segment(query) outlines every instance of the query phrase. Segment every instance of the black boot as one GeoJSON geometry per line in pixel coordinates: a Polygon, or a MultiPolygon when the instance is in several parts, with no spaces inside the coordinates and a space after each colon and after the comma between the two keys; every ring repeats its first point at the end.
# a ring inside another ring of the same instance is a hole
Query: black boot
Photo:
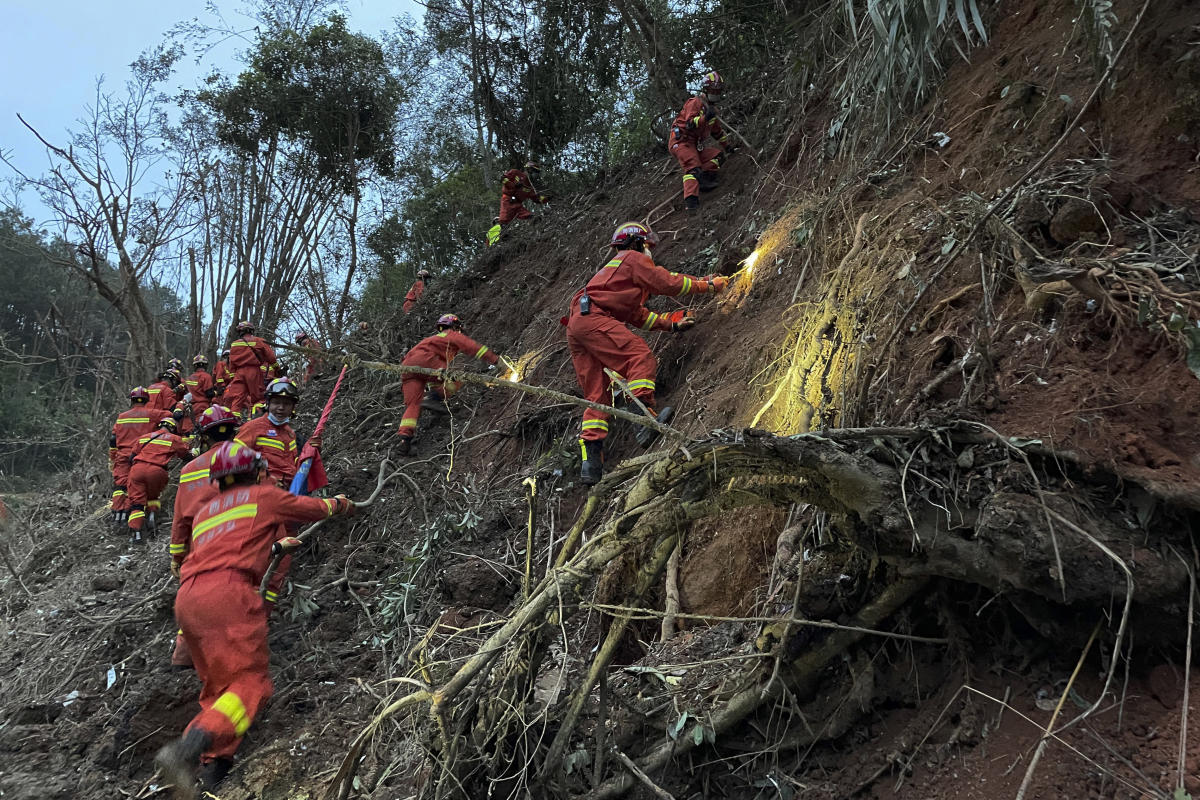
{"type": "Polygon", "coordinates": [[[699,209],[700,203],[698,196],[690,196],[685,199],[685,210],[689,213],[695,212],[699,209]]]}
{"type": "Polygon", "coordinates": [[[194,773],[202,753],[211,746],[211,739],[208,734],[201,730],[194,728],[187,731],[184,736],[160,749],[155,758],[155,764],[164,780],[175,787],[175,797],[187,800],[193,800],[197,797],[194,773]]]}
{"type": "Polygon", "coordinates": [[[420,405],[421,409],[441,414],[449,414],[450,411],[446,403],[445,399],[432,390],[427,391],[420,405]]]}
{"type": "MultiPolygon", "coordinates": [[[[635,435],[636,443],[643,448],[649,447],[661,435],[658,431],[648,427],[638,426],[635,435]]],[[[654,415],[659,423],[666,424],[671,418],[673,414],[673,408],[668,405],[654,415]]]]}
{"type": "Polygon", "coordinates": [[[582,463],[581,468],[581,482],[588,487],[597,484],[603,476],[603,440],[592,441],[580,439],[582,463]]]}
{"type": "Polygon", "coordinates": [[[398,441],[396,446],[398,454],[402,456],[408,456],[411,451],[412,437],[404,436],[399,436],[398,441]]]}
{"type": "Polygon", "coordinates": [[[233,759],[217,757],[201,765],[198,775],[201,788],[206,792],[214,792],[218,785],[229,773],[233,765],[233,759]]]}

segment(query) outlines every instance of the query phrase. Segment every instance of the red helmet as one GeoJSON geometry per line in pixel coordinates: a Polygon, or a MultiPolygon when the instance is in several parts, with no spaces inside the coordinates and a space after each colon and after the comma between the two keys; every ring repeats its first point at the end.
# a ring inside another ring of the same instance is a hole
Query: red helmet
{"type": "Polygon", "coordinates": [[[719,73],[715,71],[710,71],[703,76],[700,86],[700,90],[706,94],[717,95],[722,94],[724,87],[724,83],[719,73]]]}
{"type": "Polygon", "coordinates": [[[203,433],[208,433],[222,426],[232,426],[235,430],[239,425],[239,418],[229,409],[220,405],[213,405],[204,410],[197,421],[197,427],[203,433]]]}
{"type": "Polygon", "coordinates": [[[143,386],[137,386],[130,391],[130,400],[134,403],[147,403],[150,398],[148,391],[143,386]]]}
{"type": "Polygon", "coordinates": [[[198,354],[193,357],[192,364],[195,368],[195,366],[207,365],[208,363],[207,357],[203,354],[198,354]]]}
{"type": "Polygon", "coordinates": [[[255,327],[251,322],[243,320],[236,325],[235,330],[239,334],[251,332],[255,331],[255,327]]]}
{"type": "Polygon", "coordinates": [[[261,469],[265,467],[265,463],[259,453],[241,442],[234,440],[221,443],[216,449],[211,459],[209,473],[210,479],[217,480],[230,476],[256,473],[261,469]]]}
{"type": "Polygon", "coordinates": [[[300,331],[296,336],[294,341],[297,345],[302,344],[305,340],[309,338],[308,332],[300,331]]]}
{"type": "Polygon", "coordinates": [[[183,362],[177,358],[171,358],[167,363],[167,368],[169,369],[182,370],[183,362]]]}
{"type": "Polygon", "coordinates": [[[659,237],[647,226],[637,221],[630,221],[618,226],[613,235],[609,246],[620,249],[641,249],[643,244],[651,248],[655,247],[659,242],[659,237]]]}
{"type": "Polygon", "coordinates": [[[418,278],[424,279],[430,277],[431,273],[425,269],[421,269],[416,273],[418,278]]]}
{"type": "Polygon", "coordinates": [[[166,417],[158,422],[157,427],[166,429],[174,433],[178,431],[178,422],[172,417],[166,417]]]}
{"type": "Polygon", "coordinates": [[[274,380],[268,385],[265,392],[265,396],[268,400],[274,397],[286,397],[298,402],[300,398],[300,391],[290,377],[282,377],[274,380]]]}
{"type": "Polygon", "coordinates": [[[172,368],[168,368],[161,373],[160,378],[163,378],[173,380],[177,384],[182,382],[182,374],[178,369],[172,368]]]}
{"type": "Polygon", "coordinates": [[[455,314],[443,314],[438,320],[436,325],[439,330],[450,328],[454,329],[461,328],[461,321],[455,314]]]}

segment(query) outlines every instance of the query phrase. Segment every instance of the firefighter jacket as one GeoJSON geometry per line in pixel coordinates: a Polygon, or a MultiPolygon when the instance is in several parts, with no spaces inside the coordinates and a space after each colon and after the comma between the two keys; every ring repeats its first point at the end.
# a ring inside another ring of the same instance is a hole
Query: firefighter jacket
{"type": "Polygon", "coordinates": [[[164,429],[160,429],[149,434],[142,436],[134,447],[131,456],[132,463],[145,463],[166,469],[172,458],[186,459],[190,457],[190,450],[182,438],[164,429]]]}
{"type": "Polygon", "coordinates": [[[696,145],[710,136],[723,146],[729,136],[722,128],[719,121],[715,119],[716,108],[698,96],[692,96],[684,105],[672,125],[669,146],[677,142],[685,142],[696,145]],[[710,115],[706,117],[706,110],[710,115]]]}
{"type": "Polygon", "coordinates": [[[231,571],[244,573],[255,586],[259,583],[270,561],[272,544],[287,535],[285,524],[316,521],[350,509],[348,502],[334,498],[327,499],[293,495],[271,484],[237,484],[224,488],[203,503],[193,519],[190,551],[181,568],[181,581],[186,583],[192,577],[213,571],[231,571]]]}
{"type": "Polygon", "coordinates": [[[277,425],[270,420],[269,416],[263,415],[251,420],[240,427],[235,439],[259,452],[266,461],[269,473],[272,479],[290,482],[296,473],[298,452],[295,432],[289,424],[277,425]]]}
{"type": "Polygon", "coordinates": [[[191,543],[193,523],[195,516],[207,501],[217,494],[217,487],[211,482],[209,472],[212,457],[218,448],[214,447],[189,462],[182,468],[179,479],[179,486],[175,501],[169,550],[172,559],[177,563],[181,563],[185,560],[191,543]]]}
{"type": "Polygon", "coordinates": [[[407,293],[403,304],[402,309],[406,314],[411,312],[414,306],[420,299],[423,294],[425,287],[424,281],[418,278],[407,293]]]}
{"type": "Polygon", "coordinates": [[[459,352],[469,353],[489,364],[496,364],[499,359],[496,353],[490,351],[488,347],[479,344],[459,331],[448,329],[423,339],[408,352],[403,360],[402,365],[441,369],[445,368],[459,352]]]}
{"type": "Polygon", "coordinates": [[[147,391],[150,396],[147,406],[152,409],[159,409],[167,412],[168,417],[178,401],[175,390],[166,380],[161,380],[149,386],[147,391]]]}
{"type": "Polygon", "coordinates": [[[257,367],[262,371],[264,379],[269,371],[273,374],[278,372],[277,356],[272,347],[263,338],[247,334],[234,340],[230,346],[229,365],[234,371],[249,367],[257,367]]]}
{"type": "Polygon", "coordinates": [[[619,251],[572,299],[571,315],[580,314],[580,299],[586,291],[590,301],[592,314],[606,314],[629,325],[646,330],[669,330],[676,315],[660,314],[645,308],[645,302],[652,295],[680,296],[713,292],[712,286],[707,280],[680,273],[675,273],[654,264],[653,260],[642,252],[631,250],[619,251]]]}
{"type": "Polygon", "coordinates": [[[502,194],[512,202],[521,202],[531,199],[539,203],[545,202],[545,198],[539,195],[532,185],[530,178],[524,171],[517,169],[510,169],[503,174],[501,188],[502,194]]]}
{"type": "Polygon", "coordinates": [[[164,418],[170,416],[170,412],[150,408],[148,404],[136,403],[128,410],[119,414],[114,424],[110,438],[110,458],[114,460],[123,455],[128,458],[140,438],[155,431],[160,421],[164,418]]]}
{"type": "Polygon", "coordinates": [[[191,395],[192,414],[197,416],[210,406],[212,399],[216,394],[213,376],[202,369],[197,369],[184,381],[188,391],[191,395]]]}
{"type": "Polygon", "coordinates": [[[232,381],[234,377],[234,373],[226,359],[219,359],[214,366],[212,374],[214,385],[219,394],[223,393],[232,381]]]}

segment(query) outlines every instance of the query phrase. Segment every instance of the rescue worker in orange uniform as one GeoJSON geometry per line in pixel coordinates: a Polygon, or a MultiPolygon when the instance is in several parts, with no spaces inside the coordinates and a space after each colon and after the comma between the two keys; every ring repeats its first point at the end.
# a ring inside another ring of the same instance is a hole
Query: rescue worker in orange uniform
{"type": "MultiPolygon", "coordinates": [[[[197,417],[197,431],[205,451],[186,464],[180,472],[177,495],[175,499],[169,548],[171,573],[178,579],[180,575],[180,568],[190,548],[193,523],[194,518],[205,502],[218,492],[210,479],[211,460],[219,443],[231,440],[238,431],[239,419],[226,407],[212,404],[197,417]]],[[[173,666],[194,667],[186,641],[180,632],[177,637],[171,660],[173,666]]]]}
{"type": "MultiPolygon", "coordinates": [[[[306,332],[302,331],[295,338],[295,343],[299,346],[311,350],[324,351],[324,348],[320,342],[306,332]]],[[[321,364],[321,358],[314,353],[308,354],[304,377],[304,383],[306,384],[311,380],[317,369],[321,364]]]]}
{"type": "Polygon", "coordinates": [[[229,365],[235,374],[226,391],[226,404],[234,413],[243,414],[256,403],[263,401],[265,388],[269,379],[278,369],[276,353],[264,339],[253,335],[254,325],[247,321],[242,321],[235,327],[238,337],[230,345],[229,365]]]}
{"type": "Polygon", "coordinates": [[[148,406],[153,409],[158,409],[168,412],[173,410],[183,393],[182,386],[182,375],[178,370],[168,367],[159,376],[159,380],[148,387],[149,401],[148,406]]]}
{"type": "Polygon", "coordinates": [[[422,269],[417,272],[416,280],[406,295],[402,308],[405,314],[410,314],[415,305],[423,295],[426,285],[431,276],[428,270],[422,269]]]}
{"type": "Polygon", "coordinates": [[[172,418],[167,416],[158,423],[159,430],[141,437],[131,453],[132,462],[129,475],[129,488],[130,510],[128,525],[133,541],[141,541],[141,531],[148,518],[150,530],[154,530],[154,517],[160,506],[159,498],[168,481],[168,468],[172,459],[187,460],[191,455],[188,445],[177,435],[178,423],[172,418]]]}
{"type": "Polygon", "coordinates": [[[718,179],[717,174],[724,159],[735,149],[716,117],[716,100],[723,91],[724,85],[719,73],[713,71],[705,74],[697,94],[687,100],[672,125],[668,146],[683,170],[683,193],[686,210],[693,211],[699,207],[699,193],[716,187],[718,179]],[[718,142],[716,147],[700,147],[710,136],[718,142]]]}
{"type": "Polygon", "coordinates": [[[530,219],[533,214],[524,206],[525,200],[532,200],[536,203],[543,204],[550,198],[538,192],[533,185],[532,179],[540,176],[540,165],[531,161],[525,164],[524,170],[512,169],[506,171],[502,177],[500,210],[498,222],[502,227],[515,219],[530,219]]]}
{"type": "MultiPolygon", "coordinates": [[[[241,426],[237,434],[236,439],[261,453],[266,461],[271,478],[284,488],[288,487],[297,470],[297,461],[299,453],[296,434],[290,423],[301,394],[291,378],[284,377],[273,380],[266,390],[266,414],[252,419],[241,426]]],[[[320,449],[321,442],[315,439],[312,443],[316,449],[320,449]]]]}
{"type": "Polygon", "coordinates": [[[193,371],[185,380],[186,392],[184,396],[184,403],[190,405],[192,418],[198,421],[217,394],[213,377],[206,369],[208,365],[206,355],[198,354],[192,359],[193,371]]]}
{"type": "Polygon", "coordinates": [[[175,614],[203,685],[199,699],[201,712],[189,723],[182,737],[159,750],[155,763],[167,781],[175,785],[177,796],[196,798],[196,767],[206,789],[212,789],[225,774],[244,735],[274,689],[269,672],[268,623],[269,609],[256,590],[270,561],[272,544],[287,535],[285,526],[353,512],[354,504],[343,495],[328,499],[293,495],[263,480],[266,464],[259,453],[237,441],[219,444],[212,457],[209,472],[219,491],[194,516],[190,551],[181,568],[181,583],[175,602],[175,614]]]}
{"type": "MultiPolygon", "coordinates": [[[[424,339],[410,349],[402,361],[402,366],[415,366],[443,370],[460,351],[470,353],[487,364],[489,370],[494,370],[499,359],[498,355],[464,335],[459,317],[446,313],[437,320],[438,333],[424,339]]],[[[401,455],[408,455],[422,409],[443,413],[450,413],[445,400],[460,389],[460,383],[453,381],[442,382],[439,378],[418,374],[404,374],[402,388],[406,407],[397,433],[399,437],[398,450],[401,455]]]]}
{"type": "MultiPolygon", "coordinates": [[[[645,302],[652,295],[679,296],[722,292],[729,282],[724,276],[695,277],[670,271],[654,263],[650,250],[658,244],[658,237],[646,225],[630,221],[616,228],[609,245],[619,251],[572,299],[567,325],[567,339],[579,384],[587,401],[608,403],[610,379],[604,372],[605,367],[620,375],[632,393],[663,423],[671,416],[669,406],[655,413],[656,360],[644,340],[627,329],[626,324],[645,330],[684,331],[696,323],[690,312],[680,311],[661,314],[646,309],[645,302]]],[[[608,414],[588,408],[584,411],[580,441],[583,460],[582,483],[593,486],[603,475],[603,442],[609,430],[608,414]]],[[[638,426],[637,442],[645,448],[658,436],[653,430],[638,426]]]]}
{"type": "Polygon", "coordinates": [[[139,386],[130,391],[131,408],[118,415],[111,432],[110,439],[109,457],[114,486],[111,504],[114,523],[125,524],[129,514],[128,480],[131,464],[131,455],[140,438],[154,431],[161,420],[170,415],[160,409],[151,409],[148,404],[150,396],[145,388],[139,386]]]}
{"type": "MultiPolygon", "coordinates": [[[[227,349],[220,352],[218,360],[214,365],[212,373],[214,384],[218,397],[223,396],[227,388],[234,378],[234,374],[229,365],[229,350],[227,349]]],[[[224,405],[228,406],[228,402],[223,402],[224,405]]]]}

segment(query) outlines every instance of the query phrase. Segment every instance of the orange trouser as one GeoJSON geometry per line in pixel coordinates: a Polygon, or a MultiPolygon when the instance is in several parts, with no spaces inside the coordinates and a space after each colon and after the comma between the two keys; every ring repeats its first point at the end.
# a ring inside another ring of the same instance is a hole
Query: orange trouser
{"type": "Polygon", "coordinates": [[[128,527],[135,532],[143,527],[147,511],[156,511],[159,506],[159,496],[168,483],[168,473],[165,468],[143,462],[136,462],[131,466],[127,489],[131,512],[128,521],[128,527]]]}
{"type": "Polygon", "coordinates": [[[670,146],[671,152],[676,158],[684,172],[683,179],[683,194],[685,198],[700,195],[699,182],[692,170],[698,169],[708,172],[715,172],[720,170],[720,163],[717,158],[722,152],[721,148],[711,147],[698,150],[695,142],[677,141],[670,146]]]}
{"type": "Polygon", "coordinates": [[[235,413],[242,413],[263,400],[265,396],[264,374],[260,366],[245,366],[237,369],[232,380],[227,387],[224,398],[227,402],[228,407],[235,413]]]}
{"type": "Polygon", "coordinates": [[[170,661],[172,666],[189,667],[194,667],[194,663],[186,640],[181,629],[177,634],[170,661]]]}
{"type": "Polygon", "coordinates": [[[510,201],[507,195],[502,194],[499,215],[499,221],[501,225],[506,225],[514,219],[527,219],[532,217],[532,213],[526,208],[523,201],[510,201]]]}
{"type": "Polygon", "coordinates": [[[188,729],[199,728],[209,735],[212,745],[202,756],[202,761],[232,757],[254,718],[274,691],[269,672],[268,611],[249,574],[238,570],[221,570],[197,575],[182,583],[176,598],[175,614],[203,687],[199,697],[201,711],[189,724],[188,729]]]}
{"type": "Polygon", "coordinates": [[[130,503],[128,492],[130,465],[128,452],[117,452],[112,469],[114,488],[111,504],[113,511],[125,511],[129,509],[130,503]]]}
{"type": "Polygon", "coordinates": [[[404,377],[402,385],[405,408],[399,427],[398,434],[402,437],[411,438],[415,436],[421,409],[421,404],[428,383],[431,391],[444,399],[453,395],[461,386],[460,382],[450,381],[444,384],[440,379],[429,376],[408,374],[404,377]]]}
{"type": "MultiPolygon", "coordinates": [[[[605,366],[619,374],[626,382],[633,394],[650,409],[654,409],[656,361],[645,341],[627,328],[625,324],[602,312],[594,310],[590,315],[573,313],[567,325],[567,339],[578,381],[586,400],[606,404],[610,402],[610,379],[604,372],[605,366]]],[[[604,440],[608,433],[608,414],[587,408],[583,415],[581,439],[592,441],[604,440]]]]}

